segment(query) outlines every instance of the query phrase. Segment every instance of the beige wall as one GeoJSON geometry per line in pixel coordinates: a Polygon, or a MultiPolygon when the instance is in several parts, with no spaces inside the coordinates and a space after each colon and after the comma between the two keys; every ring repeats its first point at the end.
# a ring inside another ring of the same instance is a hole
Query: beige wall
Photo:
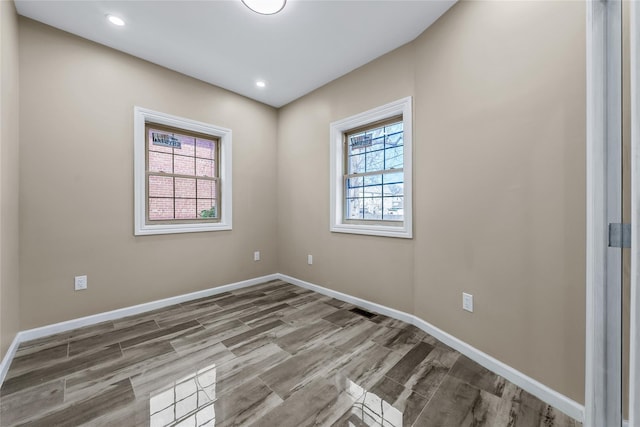
{"type": "Polygon", "coordinates": [[[585,292],[585,84],[585,5],[578,2],[465,2],[455,7],[416,41],[416,178],[415,314],[577,401],[583,401],[585,292]],[[475,295],[475,314],[468,314],[460,310],[462,290],[475,295]]]}
{"type": "Polygon", "coordinates": [[[413,244],[412,240],[353,235],[329,232],[329,123],[413,94],[414,90],[414,47],[410,44],[388,54],[285,107],[280,110],[278,130],[278,193],[279,211],[278,216],[279,262],[280,272],[330,288],[408,312],[413,311],[413,244]],[[307,265],[307,254],[313,254],[314,265],[307,265]]]}
{"type": "Polygon", "coordinates": [[[21,224],[20,247],[21,299],[20,329],[25,329],[230,283],[276,272],[276,201],[274,195],[276,179],[276,109],[21,17],[20,24],[20,107],[21,111],[20,206],[21,224]],[[133,109],[136,105],[229,128],[233,130],[233,231],[133,237],[133,109]],[[73,277],[81,274],[88,274],[88,291],[73,291],[73,277]],[[253,250],[261,250],[263,261],[253,262],[253,250]]]}
{"type": "Polygon", "coordinates": [[[19,130],[18,125],[19,94],[18,89],[18,18],[12,1],[0,1],[0,358],[1,360],[19,329],[19,273],[18,248],[19,244],[18,197],[19,130]]]}
{"type": "Polygon", "coordinates": [[[584,353],[585,141],[585,5],[578,2],[460,2],[414,42],[371,63],[283,108],[280,113],[278,147],[279,271],[416,315],[577,401],[583,402],[584,353]],[[414,98],[414,239],[410,240],[329,233],[329,122],[413,94],[414,98]],[[475,298],[475,313],[461,311],[461,292],[471,292],[475,298]],[[306,253],[314,253],[314,266],[306,265],[306,253]]]}

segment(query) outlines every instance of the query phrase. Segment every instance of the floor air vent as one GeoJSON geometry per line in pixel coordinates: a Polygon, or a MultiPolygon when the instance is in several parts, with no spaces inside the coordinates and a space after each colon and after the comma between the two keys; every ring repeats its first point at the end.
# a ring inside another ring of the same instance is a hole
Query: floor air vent
{"type": "Polygon", "coordinates": [[[350,310],[349,311],[367,318],[370,319],[376,316],[376,314],[370,312],[356,307],[350,310]]]}

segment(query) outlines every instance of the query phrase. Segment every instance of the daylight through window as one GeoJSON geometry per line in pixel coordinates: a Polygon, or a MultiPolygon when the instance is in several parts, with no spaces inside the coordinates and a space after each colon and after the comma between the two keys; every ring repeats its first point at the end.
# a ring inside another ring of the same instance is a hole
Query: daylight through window
{"type": "Polygon", "coordinates": [[[346,205],[344,211],[346,220],[375,221],[404,221],[404,176],[403,172],[404,160],[404,138],[402,117],[396,117],[388,121],[345,133],[345,201],[346,205]]]}
{"type": "Polygon", "coordinates": [[[148,198],[147,209],[147,223],[153,223],[195,221],[219,221],[219,181],[218,152],[219,140],[213,137],[148,123],[145,130],[147,147],[146,154],[146,181],[148,198]]]}

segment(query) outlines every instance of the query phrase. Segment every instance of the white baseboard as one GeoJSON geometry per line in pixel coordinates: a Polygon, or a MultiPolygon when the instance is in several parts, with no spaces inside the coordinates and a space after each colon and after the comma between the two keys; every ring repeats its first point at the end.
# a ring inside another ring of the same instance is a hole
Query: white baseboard
{"type": "Polygon", "coordinates": [[[1,386],[8,371],[12,360],[15,354],[20,343],[20,332],[15,337],[4,356],[0,365],[0,386],[1,386]]]}
{"type": "Polygon", "coordinates": [[[272,274],[247,280],[181,295],[123,308],[45,326],[19,332],[16,336],[4,357],[0,366],[0,386],[3,382],[12,360],[20,343],[67,331],[107,321],[142,313],[187,301],[214,295],[238,289],[255,285],[279,278],[277,274],[272,274]]]}
{"type": "Polygon", "coordinates": [[[370,311],[376,312],[414,325],[482,366],[503,377],[536,397],[580,422],[584,420],[584,406],[517,370],[425,321],[413,315],[375,303],[326,288],[282,274],[277,274],[278,278],[291,283],[337,299],[363,307],[370,311]]]}
{"type": "Polygon", "coordinates": [[[277,273],[256,278],[181,295],[123,308],[58,323],[28,330],[21,332],[21,342],[27,341],[70,330],[124,317],[138,314],[176,304],[200,298],[214,295],[278,279],[277,273]]]}
{"type": "Polygon", "coordinates": [[[142,313],[171,305],[242,288],[278,279],[364,308],[414,325],[488,369],[505,378],[545,402],[582,423],[584,416],[584,406],[487,354],[413,315],[360,298],[336,291],[280,273],[277,273],[235,283],[133,306],[19,332],[6,353],[0,365],[0,386],[3,382],[12,360],[20,343],[54,334],[111,320],[142,313]]]}

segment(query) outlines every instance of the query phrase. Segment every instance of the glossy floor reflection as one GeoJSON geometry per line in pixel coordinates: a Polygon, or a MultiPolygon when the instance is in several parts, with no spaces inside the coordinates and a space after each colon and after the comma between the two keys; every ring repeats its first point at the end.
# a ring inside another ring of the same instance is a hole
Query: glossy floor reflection
{"type": "Polygon", "coordinates": [[[577,426],[575,421],[465,357],[413,326],[381,315],[367,317],[352,305],[279,281],[275,281],[24,343],[20,346],[0,391],[0,425],[67,426],[275,426],[279,427],[320,426],[492,426],[577,426]]]}

